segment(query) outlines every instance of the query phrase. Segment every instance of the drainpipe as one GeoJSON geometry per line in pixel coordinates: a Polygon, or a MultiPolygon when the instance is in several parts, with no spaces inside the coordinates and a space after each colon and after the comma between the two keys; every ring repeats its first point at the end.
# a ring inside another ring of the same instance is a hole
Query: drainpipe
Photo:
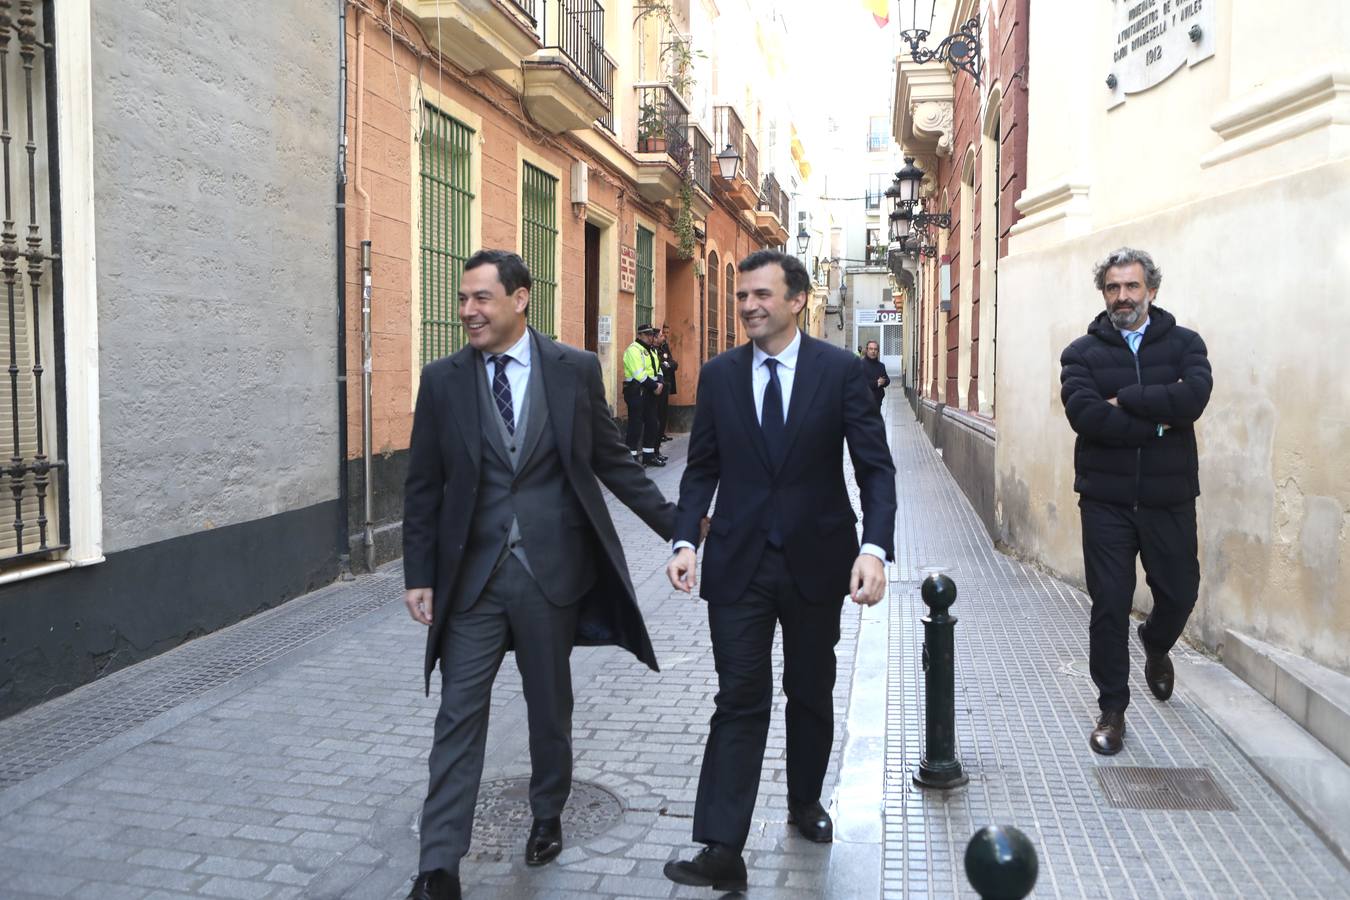
{"type": "Polygon", "coordinates": [[[375,572],[374,529],[372,519],[373,498],[372,483],[372,383],[371,280],[371,240],[362,240],[361,245],[362,292],[362,365],[363,415],[362,426],[364,494],[363,499],[363,540],[367,572],[375,572]]]}
{"type": "Polygon", "coordinates": [[[336,175],[336,239],[337,337],[336,359],[339,504],[337,530],[338,575],[341,580],[351,580],[349,541],[349,505],[350,489],[347,461],[348,444],[347,431],[346,319],[345,240],[346,216],[346,159],[347,141],[346,118],[347,88],[346,15],[347,0],[337,0],[339,24],[339,117],[336,175]]]}
{"type": "Polygon", "coordinates": [[[364,119],[365,43],[366,16],[358,8],[353,11],[356,16],[356,50],[357,54],[355,87],[356,93],[354,159],[355,182],[354,189],[361,202],[362,212],[360,235],[362,275],[363,404],[362,438],[363,448],[363,544],[367,571],[374,572],[374,542],[373,538],[371,470],[372,466],[371,385],[370,299],[371,295],[370,240],[371,205],[370,196],[365,186],[363,159],[365,123],[364,119]]]}

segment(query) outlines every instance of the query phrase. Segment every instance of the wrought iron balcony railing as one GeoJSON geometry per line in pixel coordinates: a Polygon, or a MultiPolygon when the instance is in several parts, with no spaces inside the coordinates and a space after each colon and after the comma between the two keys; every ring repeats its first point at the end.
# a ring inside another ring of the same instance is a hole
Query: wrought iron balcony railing
{"type": "MultiPolygon", "coordinates": [[[[595,0],[545,0],[542,35],[545,47],[559,50],[574,67],[583,80],[597,93],[606,98],[612,111],[614,64],[605,51],[604,30],[604,8],[595,0]]],[[[534,8],[534,0],[524,0],[525,5],[534,8]]]]}
{"type": "Polygon", "coordinates": [[[758,150],[752,139],[747,134],[744,139],[744,147],[742,151],[742,167],[747,181],[752,185],[759,185],[758,150]]]}
{"type": "Polygon", "coordinates": [[[653,85],[640,85],[636,88],[638,99],[638,153],[666,153],[681,170],[690,162],[690,153],[688,112],[682,101],[668,83],[653,85]]]}
{"type": "Polygon", "coordinates": [[[711,180],[712,150],[711,144],[698,127],[690,126],[688,130],[690,148],[690,162],[694,184],[710,197],[712,196],[711,180]]]}
{"type": "Polygon", "coordinates": [[[507,0],[511,5],[527,17],[531,23],[537,23],[537,7],[536,0],[507,0]]]}
{"type": "Polygon", "coordinates": [[[714,137],[713,144],[715,153],[720,153],[729,145],[739,154],[744,156],[743,148],[745,143],[744,128],[742,121],[733,108],[729,106],[716,106],[714,110],[714,137]]]}
{"type": "Polygon", "coordinates": [[[761,197],[760,210],[771,213],[780,218],[780,223],[784,221],[781,212],[782,191],[774,173],[767,173],[762,180],[760,192],[761,197]]]}

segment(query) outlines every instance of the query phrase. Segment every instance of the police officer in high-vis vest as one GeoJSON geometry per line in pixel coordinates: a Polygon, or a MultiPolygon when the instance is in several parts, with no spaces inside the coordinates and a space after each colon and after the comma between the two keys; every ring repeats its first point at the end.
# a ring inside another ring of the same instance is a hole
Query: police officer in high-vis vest
{"type": "Polygon", "coordinates": [[[658,375],[657,366],[651,347],[659,332],[648,323],[637,328],[637,338],[624,352],[624,378],[623,395],[627,408],[627,446],[636,458],[641,450],[641,460],[645,465],[658,466],[664,465],[657,454],[659,434],[655,421],[655,400],[663,388],[658,375]]]}

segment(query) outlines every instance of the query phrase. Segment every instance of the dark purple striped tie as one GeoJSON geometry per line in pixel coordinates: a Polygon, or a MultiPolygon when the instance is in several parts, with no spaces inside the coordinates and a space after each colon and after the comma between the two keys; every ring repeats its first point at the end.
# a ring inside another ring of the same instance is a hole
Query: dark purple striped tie
{"type": "Polygon", "coordinates": [[[510,384],[505,372],[506,366],[512,358],[507,355],[503,354],[490,357],[488,361],[495,366],[495,372],[493,380],[493,395],[499,412],[509,434],[514,435],[515,424],[514,419],[513,404],[510,384]]]}

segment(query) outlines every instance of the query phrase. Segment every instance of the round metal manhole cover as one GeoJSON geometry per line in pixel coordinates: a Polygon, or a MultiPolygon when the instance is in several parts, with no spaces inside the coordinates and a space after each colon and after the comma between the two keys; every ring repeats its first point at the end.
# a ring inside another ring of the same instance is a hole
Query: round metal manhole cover
{"type": "MultiPolygon", "coordinates": [[[[514,858],[522,854],[533,819],[529,803],[529,777],[497,779],[483,782],[480,789],[473,829],[473,839],[468,856],[478,861],[501,861],[514,858]]],[[[591,782],[574,782],[562,818],[565,846],[578,846],[603,833],[618,823],[623,813],[623,807],[617,796],[591,782]]]]}

